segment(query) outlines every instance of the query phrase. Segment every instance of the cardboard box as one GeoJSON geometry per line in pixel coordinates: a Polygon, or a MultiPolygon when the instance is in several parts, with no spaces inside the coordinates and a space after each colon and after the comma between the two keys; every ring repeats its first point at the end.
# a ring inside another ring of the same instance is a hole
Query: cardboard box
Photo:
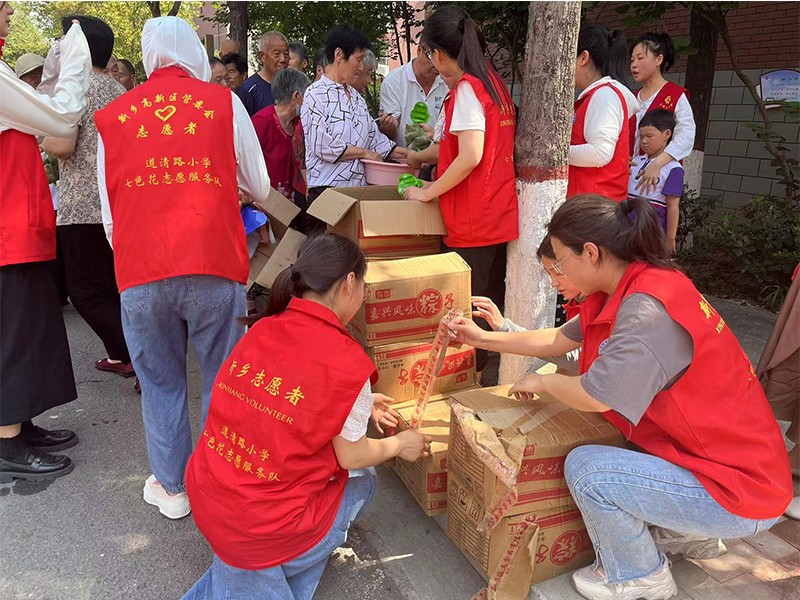
{"type": "Polygon", "coordinates": [[[447,234],[437,202],[422,203],[405,201],[397,192],[396,186],[368,186],[364,187],[328,188],[309,206],[308,213],[328,224],[328,231],[338,233],[358,242],[369,259],[438,254],[440,250],[440,236],[447,234]]]}
{"type": "Polygon", "coordinates": [[[430,339],[434,337],[441,319],[451,308],[459,308],[467,315],[471,315],[471,269],[457,253],[447,253],[439,255],[415,257],[407,259],[370,262],[365,276],[366,288],[365,304],[350,324],[350,330],[362,345],[372,347],[387,344],[430,339]]]}
{"type": "Polygon", "coordinates": [[[510,385],[455,393],[452,395],[454,412],[462,406],[466,413],[463,424],[455,416],[451,418],[451,431],[449,463],[451,471],[458,476],[466,488],[493,511],[510,489],[475,452],[468,440],[475,440],[509,471],[515,473],[518,498],[504,514],[508,516],[545,508],[563,510],[576,507],[564,480],[564,464],[567,454],[578,445],[593,444],[621,446],[626,442],[618,430],[597,413],[578,412],[552,398],[543,396],[529,402],[520,402],[507,396],[510,385]]]}
{"type": "Polygon", "coordinates": [[[477,530],[487,506],[451,471],[448,483],[447,535],[486,580],[490,580],[497,592],[496,598],[526,598],[531,585],[590,564],[594,558],[594,550],[578,508],[558,509],[537,509],[536,513],[520,514],[504,518],[488,535],[477,530]],[[515,540],[518,544],[516,554],[512,556],[515,540]]]}
{"type": "MultiPolygon", "coordinates": [[[[399,401],[415,399],[426,367],[433,341],[425,341],[384,345],[366,349],[367,353],[378,369],[378,380],[372,387],[373,392],[382,393],[399,401]]],[[[433,381],[431,396],[472,387],[475,381],[475,351],[472,347],[455,342],[451,342],[441,369],[433,381]]]]}
{"type": "Polygon", "coordinates": [[[269,193],[266,199],[252,203],[269,216],[271,222],[277,221],[286,227],[290,225],[292,221],[300,212],[300,208],[278,191],[271,187],[269,193]]]}
{"type": "MultiPolygon", "coordinates": [[[[446,401],[438,401],[428,404],[420,430],[424,434],[432,437],[431,456],[420,461],[410,462],[399,458],[395,459],[392,468],[409,490],[425,513],[430,517],[443,512],[447,505],[447,458],[449,431],[450,407],[446,401]]],[[[415,408],[411,406],[398,411],[401,417],[398,430],[402,431],[408,428],[408,423],[415,408]]]]}
{"type": "Polygon", "coordinates": [[[266,288],[270,288],[279,273],[290,266],[296,260],[300,247],[307,237],[293,229],[287,229],[280,241],[275,244],[260,244],[250,262],[250,270],[247,285],[248,290],[254,282],[266,288]]]}

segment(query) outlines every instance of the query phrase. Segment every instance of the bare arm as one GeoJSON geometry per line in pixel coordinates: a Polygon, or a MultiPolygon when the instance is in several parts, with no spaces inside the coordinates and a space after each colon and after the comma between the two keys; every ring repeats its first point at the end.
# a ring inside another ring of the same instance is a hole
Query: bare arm
{"type": "Polygon", "coordinates": [[[430,438],[421,434],[415,430],[406,430],[394,436],[381,439],[374,439],[363,436],[356,442],[351,442],[340,436],[333,438],[333,445],[337,460],[342,467],[348,469],[359,469],[374,466],[394,457],[399,457],[412,462],[429,455],[429,446],[430,438]]]}
{"type": "Polygon", "coordinates": [[[452,189],[464,180],[480,162],[483,156],[485,135],[483,131],[475,130],[454,132],[458,137],[459,152],[455,159],[433,184],[423,189],[412,187],[406,188],[404,196],[407,200],[415,200],[427,202],[452,189]]]}
{"type": "Polygon", "coordinates": [[[540,357],[559,356],[581,347],[581,343],[568,339],[559,328],[555,328],[517,332],[487,332],[482,330],[472,321],[463,317],[455,320],[450,326],[456,340],[475,347],[503,353],[509,353],[527,356],[540,357]]]}
{"type": "Polygon", "coordinates": [[[70,157],[75,148],[77,135],[66,138],[49,136],[44,139],[41,145],[42,149],[49,155],[60,160],[64,160],[70,157]]]}
{"type": "Polygon", "coordinates": [[[509,396],[513,395],[519,400],[526,400],[531,398],[533,394],[547,394],[575,409],[586,412],[606,412],[611,408],[600,402],[585,391],[581,383],[580,376],[570,376],[558,374],[530,374],[519,381],[509,390],[509,396]]]}

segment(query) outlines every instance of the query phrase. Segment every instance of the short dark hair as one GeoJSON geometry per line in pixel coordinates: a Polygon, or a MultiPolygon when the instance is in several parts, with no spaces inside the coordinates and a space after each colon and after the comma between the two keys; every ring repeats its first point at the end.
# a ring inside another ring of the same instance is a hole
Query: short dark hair
{"type": "Polygon", "coordinates": [[[213,68],[216,64],[220,64],[224,66],[224,63],[218,58],[213,56],[209,58],[209,66],[213,68]]]}
{"type": "Polygon", "coordinates": [[[325,43],[325,53],[328,63],[333,63],[335,56],[335,52],[337,48],[342,50],[345,59],[349,58],[354,52],[361,49],[365,50],[372,49],[372,45],[367,37],[363,32],[348,25],[340,25],[333,28],[329,33],[325,43]]]}
{"type": "Polygon", "coordinates": [[[324,47],[317,49],[314,55],[313,62],[313,69],[315,73],[318,68],[324,68],[328,65],[328,61],[326,56],[326,52],[324,47]]]}
{"type": "Polygon", "coordinates": [[[113,31],[108,24],[104,21],[95,17],[80,15],[67,15],[62,20],[62,30],[65,35],[72,26],[72,20],[78,20],[88,43],[90,51],[92,65],[98,68],[105,69],[113,53],[114,41],[114,35],[113,31]]]}
{"type": "Polygon", "coordinates": [[[646,112],[639,124],[639,128],[650,126],[654,127],[661,132],[669,130],[674,132],[676,124],[676,119],[674,113],[664,109],[656,109],[646,112]]]}
{"type": "Polygon", "coordinates": [[[225,65],[234,64],[237,71],[241,74],[247,74],[248,70],[248,66],[247,61],[245,57],[237,53],[230,53],[221,57],[221,62],[225,65]]]}
{"type": "Polygon", "coordinates": [[[117,59],[118,64],[123,65],[126,70],[129,76],[135,79],[136,71],[134,65],[130,61],[126,59],[117,59]]]}
{"type": "Polygon", "coordinates": [[[306,48],[302,43],[297,41],[289,42],[289,51],[293,52],[299,56],[302,61],[308,61],[308,53],[306,48]]]}

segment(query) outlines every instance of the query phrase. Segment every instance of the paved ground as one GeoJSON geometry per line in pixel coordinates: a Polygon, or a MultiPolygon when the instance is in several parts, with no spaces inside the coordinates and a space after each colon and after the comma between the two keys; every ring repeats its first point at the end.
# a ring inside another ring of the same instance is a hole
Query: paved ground
{"type": "MultiPolygon", "coordinates": [[[[93,370],[92,362],[103,355],[99,341],[71,307],[65,311],[80,399],[44,415],[37,421],[46,428],[68,427],[77,431],[82,443],[67,452],[78,464],[73,474],[49,485],[18,483],[0,486],[0,598],[52,600],[180,598],[210,563],[211,552],[190,518],[175,522],[166,520],[141,500],[141,486],[149,474],[138,397],[132,390],[133,382],[93,370]]],[[[337,600],[354,598],[375,599],[468,600],[483,585],[480,577],[448,541],[439,524],[422,513],[396,477],[387,469],[379,469],[380,489],[364,519],[353,529],[348,545],[338,550],[328,565],[317,598],[337,600]]],[[[674,567],[683,600],[769,599],[800,600],[800,524],[785,521],[768,533],[736,543],[728,556],[713,561],[679,562],[674,567]]],[[[739,337],[752,360],[757,361],[775,318],[771,313],[723,300],[711,300],[739,337]]],[[[529,597],[544,600],[572,600],[577,598],[564,576],[536,587],[529,597]]],[[[197,371],[192,360],[190,397],[194,423],[198,422],[199,392],[197,371]]]]}

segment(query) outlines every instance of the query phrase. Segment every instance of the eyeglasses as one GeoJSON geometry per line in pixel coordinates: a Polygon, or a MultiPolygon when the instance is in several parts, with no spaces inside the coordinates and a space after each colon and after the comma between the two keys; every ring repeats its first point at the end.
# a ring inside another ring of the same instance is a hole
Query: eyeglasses
{"type": "Polygon", "coordinates": [[[552,263],[551,268],[557,275],[561,277],[566,276],[562,269],[561,266],[564,262],[573,256],[577,254],[576,252],[572,252],[572,253],[563,259],[552,263]]]}
{"type": "Polygon", "coordinates": [[[426,56],[429,61],[432,61],[432,52],[436,49],[431,49],[427,50],[423,50],[424,55],[426,56]]]}

